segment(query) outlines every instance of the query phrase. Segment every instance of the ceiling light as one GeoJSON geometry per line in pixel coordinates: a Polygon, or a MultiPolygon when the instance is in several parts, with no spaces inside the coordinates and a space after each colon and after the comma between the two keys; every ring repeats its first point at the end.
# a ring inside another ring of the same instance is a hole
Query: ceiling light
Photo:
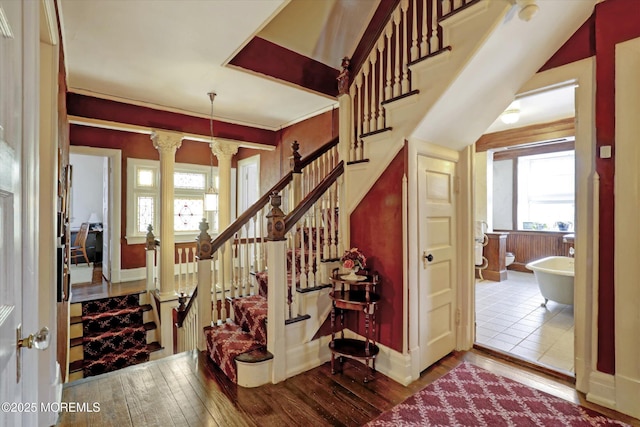
{"type": "Polygon", "coordinates": [[[214,141],[213,126],[213,102],[215,98],[216,94],[215,92],[210,92],[207,94],[211,102],[210,117],[210,145],[209,149],[210,155],[210,164],[211,168],[210,177],[211,183],[204,196],[204,211],[209,212],[217,212],[218,208],[218,192],[214,184],[213,163],[213,152],[212,150],[214,141]]]}
{"type": "Polygon", "coordinates": [[[516,123],[519,119],[520,115],[520,110],[516,108],[506,110],[501,114],[500,118],[503,123],[508,124],[512,124],[516,123]]]}

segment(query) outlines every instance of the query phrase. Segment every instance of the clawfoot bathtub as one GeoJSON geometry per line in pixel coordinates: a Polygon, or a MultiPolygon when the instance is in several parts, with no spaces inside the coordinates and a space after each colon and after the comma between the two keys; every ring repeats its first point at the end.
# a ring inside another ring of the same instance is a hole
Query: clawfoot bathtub
{"type": "Polygon", "coordinates": [[[546,303],[550,300],[563,304],[568,304],[573,305],[574,301],[574,258],[562,256],[552,256],[527,263],[525,267],[534,272],[541,293],[546,301],[541,305],[546,307],[546,303]]]}

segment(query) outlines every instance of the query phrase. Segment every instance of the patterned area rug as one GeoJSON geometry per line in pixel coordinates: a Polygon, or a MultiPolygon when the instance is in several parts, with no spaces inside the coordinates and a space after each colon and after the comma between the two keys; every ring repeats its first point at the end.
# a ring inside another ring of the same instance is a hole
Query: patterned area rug
{"type": "Polygon", "coordinates": [[[627,424],[608,418],[594,411],[555,397],[517,382],[494,374],[468,363],[464,363],[419,392],[367,424],[369,426],[483,426],[491,427],[506,426],[626,426],[627,424]]]}
{"type": "Polygon", "coordinates": [[[139,304],[139,294],[122,296],[89,301],[82,304],[83,336],[83,345],[84,359],[83,370],[84,377],[96,375],[109,372],[149,360],[149,354],[146,341],[146,332],[143,322],[143,309],[139,304]]]}

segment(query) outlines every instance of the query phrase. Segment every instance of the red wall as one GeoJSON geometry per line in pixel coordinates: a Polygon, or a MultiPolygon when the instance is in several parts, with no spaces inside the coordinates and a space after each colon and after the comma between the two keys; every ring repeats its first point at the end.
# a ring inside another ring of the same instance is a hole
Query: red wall
{"type": "Polygon", "coordinates": [[[615,152],[615,44],[640,37],[640,2],[636,0],[608,0],[597,5],[594,14],[550,60],[542,70],[564,65],[594,55],[596,59],[596,154],[602,146],[613,146],[613,157],[609,159],[595,158],[596,167],[600,180],[599,207],[599,252],[598,303],[598,370],[610,374],[615,374],[614,285],[614,200],[615,152]]]}
{"type": "MultiPolygon", "coordinates": [[[[261,193],[265,192],[281,178],[283,174],[289,171],[290,144],[296,139],[300,145],[300,153],[304,156],[330,140],[338,133],[338,110],[324,113],[288,127],[276,132],[218,122],[214,122],[214,134],[218,136],[276,146],[274,151],[270,151],[240,148],[237,155],[232,158],[232,167],[237,166],[237,160],[259,154],[261,158],[261,193]]],[[[121,216],[122,232],[120,238],[122,255],[121,269],[142,268],[145,264],[144,244],[128,245],[125,238],[126,232],[127,162],[129,158],[159,160],[159,153],[154,147],[149,135],[77,125],[70,125],[70,145],[117,149],[122,150],[122,211],[121,216]]],[[[155,127],[205,135],[209,133],[209,124],[208,120],[142,107],[69,93],[67,97],[69,115],[93,118],[143,126],[155,127]]],[[[213,165],[217,167],[217,157],[212,157],[208,144],[185,140],[176,153],[176,162],[205,165],[209,165],[213,158],[213,165]]]]}
{"type": "MultiPolygon", "coordinates": [[[[359,248],[367,257],[367,267],[379,272],[381,281],[378,291],[382,295],[377,314],[377,338],[380,343],[397,351],[402,351],[403,329],[403,268],[402,223],[402,179],[405,173],[406,159],[406,146],[396,156],[350,217],[351,246],[359,248]]],[[[359,324],[354,327],[358,333],[364,334],[364,316],[359,316],[359,324]]]]}

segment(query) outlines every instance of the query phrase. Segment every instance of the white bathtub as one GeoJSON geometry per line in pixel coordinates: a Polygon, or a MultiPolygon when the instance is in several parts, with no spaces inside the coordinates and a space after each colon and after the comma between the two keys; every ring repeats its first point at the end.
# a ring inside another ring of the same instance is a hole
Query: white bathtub
{"type": "Polygon", "coordinates": [[[562,256],[552,256],[528,263],[525,267],[534,272],[541,293],[545,300],[544,306],[546,306],[547,301],[550,300],[563,304],[568,304],[573,305],[574,301],[574,258],[562,256]]]}

